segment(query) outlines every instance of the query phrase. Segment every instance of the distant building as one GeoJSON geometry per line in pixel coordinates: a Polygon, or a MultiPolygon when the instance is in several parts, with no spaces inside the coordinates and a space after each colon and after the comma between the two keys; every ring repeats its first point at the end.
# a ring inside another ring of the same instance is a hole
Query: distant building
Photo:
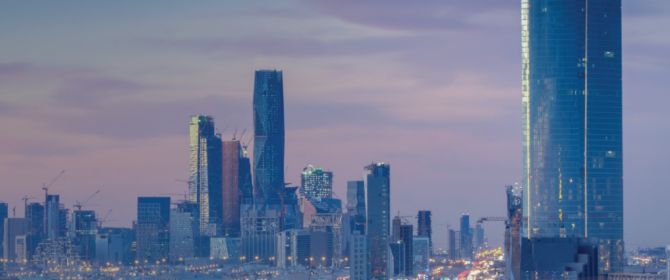
{"type": "Polygon", "coordinates": [[[414,254],[413,243],[414,245],[413,236],[413,225],[409,224],[402,224],[400,230],[400,237],[399,242],[402,247],[402,267],[401,274],[408,278],[414,276],[414,254]]]}
{"type": "Polygon", "coordinates": [[[26,258],[25,249],[25,237],[29,232],[29,221],[24,218],[4,218],[3,243],[3,254],[4,259],[11,261],[24,261],[24,259],[18,259],[18,257],[26,258]],[[22,247],[18,248],[20,252],[17,254],[17,238],[21,238],[23,243],[19,243],[22,247]]]}
{"type": "Polygon", "coordinates": [[[506,188],[507,202],[507,219],[508,221],[506,225],[504,247],[505,251],[507,272],[508,270],[515,279],[520,279],[521,249],[521,234],[522,212],[522,191],[520,187],[508,186],[506,188]]]}
{"type": "Polygon", "coordinates": [[[416,236],[413,239],[413,265],[414,273],[426,275],[430,275],[430,270],[429,268],[431,251],[430,253],[430,239],[426,237],[416,236]]]}
{"type": "Polygon", "coordinates": [[[222,227],[222,180],[221,176],[222,172],[222,152],[220,136],[216,132],[214,121],[211,116],[197,115],[191,117],[189,126],[190,138],[189,198],[191,202],[196,203],[199,209],[199,233],[203,236],[215,236],[221,233],[222,227]]]}
{"type": "Polygon", "coordinates": [[[79,254],[82,259],[90,261],[96,257],[95,249],[96,247],[97,225],[98,226],[95,212],[91,210],[75,210],[73,219],[75,244],[78,244],[79,254]]]}
{"type": "Polygon", "coordinates": [[[153,262],[166,260],[168,258],[169,244],[170,205],[170,197],[139,197],[138,202],[136,231],[137,249],[137,260],[153,262]]]}
{"type": "Polygon", "coordinates": [[[587,241],[583,239],[571,238],[545,238],[531,239],[523,238],[521,246],[522,250],[520,280],[552,280],[575,279],[597,279],[599,273],[598,264],[599,256],[597,246],[591,244],[587,241]]]}
{"type": "Polygon", "coordinates": [[[344,214],[342,224],[344,230],[343,233],[343,252],[345,256],[349,256],[351,253],[351,242],[352,234],[356,232],[360,233],[364,233],[366,224],[365,213],[366,209],[365,204],[365,185],[364,181],[347,181],[347,201],[346,206],[347,212],[344,214]]]}
{"type": "Polygon", "coordinates": [[[284,140],[285,131],[284,124],[283,79],[282,72],[275,70],[257,70],[255,74],[253,101],[254,136],[253,165],[254,184],[260,204],[272,204],[276,205],[281,203],[279,198],[284,187],[284,140]]]}
{"type": "Polygon", "coordinates": [[[475,227],[474,234],[474,242],[473,240],[474,246],[474,250],[477,251],[485,248],[486,242],[485,232],[483,227],[481,223],[478,222],[475,227]]]}
{"type": "Polygon", "coordinates": [[[276,209],[260,207],[244,204],[241,213],[241,260],[244,262],[273,263],[276,256],[276,250],[277,234],[282,231],[281,224],[281,212],[276,209]]]}
{"type": "Polygon", "coordinates": [[[362,233],[358,232],[354,232],[349,240],[349,245],[350,251],[349,255],[350,277],[351,280],[369,280],[368,264],[367,234],[362,233]]]}
{"type": "Polygon", "coordinates": [[[467,214],[463,214],[460,219],[460,243],[459,241],[460,247],[460,258],[472,259],[473,255],[473,237],[472,230],[470,226],[470,216],[467,214]]]}
{"type": "Polygon", "coordinates": [[[222,237],[214,237],[210,239],[210,258],[221,260],[225,260],[238,261],[239,257],[240,238],[222,237]]]}
{"type": "Polygon", "coordinates": [[[4,222],[8,217],[8,204],[3,202],[0,202],[0,222],[3,226],[3,230],[0,230],[0,256],[4,256],[4,222]]]}
{"type": "Polygon", "coordinates": [[[34,202],[27,205],[25,211],[25,216],[29,221],[30,225],[30,229],[28,245],[28,255],[32,257],[38,245],[45,237],[45,222],[45,209],[43,205],[39,203],[34,202]]]}
{"type": "Polygon", "coordinates": [[[390,183],[390,166],[385,163],[374,163],[366,166],[365,186],[366,204],[366,230],[369,254],[369,271],[368,276],[372,278],[382,279],[386,279],[391,275],[388,270],[389,262],[390,222],[390,198],[391,194],[390,183]]]}
{"type": "Polygon", "coordinates": [[[223,217],[222,221],[223,225],[223,235],[230,237],[240,237],[240,207],[242,202],[246,196],[247,203],[250,203],[253,193],[251,182],[251,174],[249,168],[249,160],[244,149],[239,140],[223,141],[222,148],[223,155],[222,172],[222,185],[223,217]]]}
{"type": "Polygon", "coordinates": [[[61,208],[60,199],[59,195],[55,195],[51,194],[46,196],[45,205],[45,223],[44,227],[46,232],[45,238],[49,239],[53,239],[64,236],[64,232],[61,232],[65,225],[60,225],[63,221],[61,212],[61,208]]]}
{"type": "Polygon", "coordinates": [[[297,229],[293,229],[280,232],[277,237],[277,257],[276,266],[283,269],[300,265],[306,267],[310,267],[311,247],[311,235],[309,231],[297,229]]]}
{"type": "Polygon", "coordinates": [[[176,208],[170,210],[169,237],[169,258],[171,262],[182,261],[196,257],[199,233],[199,230],[197,205],[189,201],[189,202],[184,201],[178,204],[176,208]]]}
{"type": "Polygon", "coordinates": [[[394,243],[400,240],[401,238],[401,229],[402,221],[400,217],[399,216],[395,216],[392,220],[391,233],[391,242],[394,243]]]}
{"type": "Polygon", "coordinates": [[[454,229],[449,229],[448,232],[448,256],[450,260],[455,260],[459,258],[460,247],[459,249],[457,246],[457,233],[454,229]]]}
{"type": "Polygon", "coordinates": [[[330,171],[325,171],[321,168],[310,165],[304,168],[301,174],[301,193],[310,198],[316,200],[320,200],[325,199],[332,198],[332,187],[333,173],[330,171]]]}
{"type": "Polygon", "coordinates": [[[432,254],[432,217],[431,219],[432,213],[428,210],[420,210],[417,215],[417,236],[422,237],[427,237],[429,241],[430,245],[430,251],[432,254]]]}
{"type": "Polygon", "coordinates": [[[99,228],[96,240],[96,247],[95,251],[96,255],[95,260],[98,264],[113,263],[120,263],[126,265],[130,265],[135,259],[132,249],[132,244],[135,238],[135,235],[132,229],[128,228],[99,228]]]}

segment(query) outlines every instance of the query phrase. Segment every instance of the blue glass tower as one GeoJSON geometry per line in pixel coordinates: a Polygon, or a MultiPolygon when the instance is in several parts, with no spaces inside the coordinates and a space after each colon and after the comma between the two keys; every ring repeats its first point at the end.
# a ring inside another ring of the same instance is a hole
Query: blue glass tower
{"type": "Polygon", "coordinates": [[[602,271],[621,271],[623,264],[623,194],[622,129],[621,0],[522,0],[522,94],[523,116],[523,159],[524,163],[523,236],[528,238],[545,237],[574,237],[587,238],[598,244],[602,271]]]}
{"type": "Polygon", "coordinates": [[[365,179],[365,194],[367,246],[369,251],[368,273],[372,278],[379,279],[388,279],[392,273],[388,270],[389,260],[390,222],[390,165],[383,163],[374,163],[365,167],[366,174],[365,179]]]}
{"type": "Polygon", "coordinates": [[[254,94],[253,99],[254,125],[254,140],[253,183],[257,192],[256,196],[265,204],[279,204],[284,185],[284,112],[282,72],[275,70],[260,70],[255,72],[254,94]]]}

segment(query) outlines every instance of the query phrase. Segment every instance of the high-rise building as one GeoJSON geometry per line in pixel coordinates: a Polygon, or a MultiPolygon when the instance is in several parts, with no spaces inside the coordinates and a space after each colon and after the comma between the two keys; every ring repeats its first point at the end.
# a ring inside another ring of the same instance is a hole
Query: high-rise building
{"type": "Polygon", "coordinates": [[[95,261],[100,264],[111,263],[121,263],[127,265],[131,264],[135,259],[135,258],[132,252],[132,243],[135,238],[134,231],[129,228],[109,228],[105,227],[98,230],[98,234],[96,240],[96,247],[95,251],[96,255],[95,261]]]}
{"type": "Polygon", "coordinates": [[[333,173],[330,171],[325,171],[321,168],[310,165],[304,168],[301,174],[301,193],[310,198],[314,200],[320,200],[330,198],[332,198],[332,187],[333,173]]]}
{"type": "Polygon", "coordinates": [[[147,261],[151,262],[158,261],[162,261],[168,258],[169,244],[170,203],[170,197],[138,197],[137,208],[136,234],[137,248],[136,259],[140,261],[147,261]]]}
{"type": "Polygon", "coordinates": [[[520,279],[521,251],[521,236],[522,204],[522,191],[520,187],[508,186],[506,187],[507,205],[507,219],[504,244],[506,260],[506,266],[513,279],[520,279]]]}
{"type": "Polygon", "coordinates": [[[93,260],[96,256],[95,252],[97,232],[97,219],[94,211],[90,210],[75,210],[73,219],[75,243],[78,245],[79,253],[80,257],[85,260],[93,260]]]}
{"type": "Polygon", "coordinates": [[[197,242],[199,233],[198,228],[198,216],[197,205],[189,201],[188,202],[184,201],[179,203],[176,208],[170,210],[169,237],[169,258],[171,262],[180,261],[192,258],[196,256],[197,242]]]}
{"type": "Polygon", "coordinates": [[[389,261],[390,223],[390,165],[385,163],[373,163],[365,167],[366,172],[365,179],[366,215],[366,230],[369,254],[369,262],[368,276],[372,278],[381,279],[386,279],[390,276],[388,271],[389,261]]]}
{"type": "Polygon", "coordinates": [[[253,103],[254,121],[254,158],[253,183],[259,199],[265,204],[280,204],[280,198],[284,184],[284,112],[282,72],[275,70],[260,70],[255,72],[253,103]]]}
{"type": "Polygon", "coordinates": [[[223,184],[222,185],[223,217],[222,221],[223,225],[223,235],[231,237],[239,237],[240,233],[240,205],[246,195],[248,201],[252,195],[251,179],[249,171],[248,159],[244,150],[239,140],[231,140],[229,141],[223,141],[222,150],[223,154],[222,173],[223,184]]]}
{"type": "Polygon", "coordinates": [[[365,215],[365,185],[364,181],[347,181],[347,212],[353,212],[359,215],[365,215]]]}
{"type": "Polygon", "coordinates": [[[349,255],[350,279],[353,280],[369,280],[368,263],[367,236],[363,233],[359,232],[354,232],[349,240],[349,246],[350,250],[349,255]]]}
{"type": "Polygon", "coordinates": [[[621,0],[522,0],[522,83],[524,184],[523,215],[524,219],[523,236],[527,238],[542,238],[565,237],[586,238],[599,242],[600,267],[603,272],[623,271],[623,190],[622,109],[622,57],[621,0]]]}
{"type": "Polygon", "coordinates": [[[475,227],[474,232],[473,242],[474,250],[476,251],[484,248],[486,244],[485,236],[485,232],[483,226],[481,225],[483,224],[478,222],[475,227]]]}
{"type": "Polygon", "coordinates": [[[459,258],[458,254],[460,250],[457,246],[457,233],[454,229],[449,229],[448,232],[448,255],[450,260],[455,260],[459,258]]]}
{"type": "Polygon", "coordinates": [[[46,196],[45,203],[45,213],[44,217],[45,219],[44,226],[46,233],[46,239],[54,239],[60,237],[62,237],[61,232],[62,225],[60,199],[59,195],[55,195],[51,194],[46,196]]]}
{"type": "Polygon", "coordinates": [[[392,219],[391,230],[391,242],[396,242],[400,240],[400,234],[402,222],[401,218],[397,215],[392,219]]]}
{"type": "Polygon", "coordinates": [[[432,217],[431,211],[427,210],[420,210],[417,215],[417,236],[422,237],[427,237],[430,242],[430,252],[432,252],[432,228],[431,215],[432,217]]]}
{"type": "Polygon", "coordinates": [[[17,254],[17,244],[22,244],[24,251],[25,249],[25,238],[29,232],[29,221],[24,218],[4,218],[3,237],[3,249],[4,259],[11,261],[25,261],[25,252],[17,254]],[[19,238],[23,239],[23,243],[17,242],[18,237],[19,238]],[[21,259],[17,259],[20,255],[21,259]]]}
{"type": "Polygon", "coordinates": [[[402,263],[403,261],[401,275],[403,275],[410,278],[414,276],[414,264],[413,233],[413,225],[409,224],[403,224],[400,228],[400,237],[399,241],[402,247],[402,263]]]}
{"type": "Polygon", "coordinates": [[[44,223],[45,215],[45,209],[43,205],[39,203],[34,202],[26,205],[25,214],[26,219],[28,219],[30,224],[30,229],[28,245],[28,255],[31,256],[35,253],[35,250],[40,242],[44,239],[45,235],[44,223]]]}
{"type": "Polygon", "coordinates": [[[8,216],[8,210],[9,208],[7,203],[1,202],[0,203],[0,222],[3,226],[3,230],[0,230],[0,256],[4,256],[4,250],[3,252],[4,242],[4,220],[9,217],[8,216]]]}
{"type": "MultiPolygon", "coordinates": [[[[430,275],[430,267],[429,269],[431,251],[430,253],[430,239],[426,237],[415,236],[413,240],[413,260],[414,272],[420,275],[426,276],[430,275]]],[[[420,277],[419,277],[419,279],[425,279],[420,277]]]]}
{"type": "Polygon", "coordinates": [[[216,132],[214,121],[212,117],[201,115],[196,115],[191,117],[189,128],[190,134],[190,153],[189,192],[190,200],[198,205],[199,209],[199,230],[201,235],[206,236],[213,236],[221,233],[222,207],[222,195],[221,191],[222,185],[222,165],[221,138],[216,132]]]}
{"type": "Polygon", "coordinates": [[[473,255],[473,237],[472,230],[470,226],[470,218],[469,214],[463,214],[460,219],[460,258],[466,258],[471,259],[473,255]]]}

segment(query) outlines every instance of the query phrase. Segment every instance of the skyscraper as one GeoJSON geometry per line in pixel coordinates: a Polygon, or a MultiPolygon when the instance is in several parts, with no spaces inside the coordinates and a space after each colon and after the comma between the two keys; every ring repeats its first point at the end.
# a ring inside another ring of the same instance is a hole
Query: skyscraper
{"type": "Polygon", "coordinates": [[[390,275],[388,269],[388,262],[390,234],[390,165],[383,163],[373,163],[365,167],[366,172],[365,181],[366,215],[366,230],[369,254],[369,276],[378,279],[388,279],[390,275]]]}
{"type": "Polygon", "coordinates": [[[223,181],[222,197],[223,213],[223,232],[224,236],[238,237],[240,234],[240,205],[244,196],[248,196],[252,195],[251,191],[251,180],[248,163],[248,159],[242,146],[239,140],[233,140],[229,141],[223,141],[222,149],[223,153],[222,175],[223,181]]]}
{"type": "Polygon", "coordinates": [[[45,209],[43,205],[35,202],[36,203],[30,203],[26,205],[25,216],[28,220],[30,224],[30,229],[28,247],[28,253],[31,257],[39,243],[44,239],[45,234],[44,225],[45,213],[45,209]]]}
{"type": "MultiPolygon", "coordinates": [[[[17,259],[17,256],[22,255],[25,257],[25,253],[17,254],[17,246],[18,244],[17,239],[21,237],[24,242],[25,238],[29,231],[29,221],[24,218],[4,218],[3,235],[3,249],[4,259],[11,261],[25,261],[22,259],[17,259]]],[[[21,244],[25,245],[25,242],[21,244]]]]}
{"type": "Polygon", "coordinates": [[[279,198],[283,191],[284,183],[284,112],[282,72],[275,70],[260,70],[255,72],[253,103],[254,121],[254,140],[253,183],[256,189],[258,198],[262,200],[264,204],[280,204],[279,198]]]}
{"type": "Polygon", "coordinates": [[[456,231],[452,229],[448,229],[448,253],[449,259],[454,260],[458,259],[458,253],[459,251],[457,247],[457,239],[456,235],[457,235],[456,231]]]}
{"type": "Polygon", "coordinates": [[[432,217],[431,211],[427,210],[420,210],[417,215],[417,236],[422,237],[427,237],[429,241],[429,249],[432,254],[432,228],[431,215],[432,217]]]}
{"type": "Polygon", "coordinates": [[[175,208],[170,210],[169,237],[169,258],[171,262],[182,261],[196,256],[196,249],[198,234],[198,216],[197,205],[191,202],[184,201],[179,203],[175,208]]]}
{"type": "Polygon", "coordinates": [[[314,200],[320,200],[330,198],[332,198],[332,187],[333,173],[330,171],[325,171],[321,168],[309,165],[304,168],[301,174],[301,193],[309,197],[314,200]]]}
{"type": "Polygon", "coordinates": [[[409,224],[403,224],[400,228],[400,236],[399,240],[402,246],[402,255],[403,253],[402,262],[403,262],[402,267],[403,267],[402,274],[407,277],[412,277],[414,273],[413,270],[414,270],[413,239],[413,225],[409,224]]]}
{"type": "Polygon", "coordinates": [[[46,239],[54,239],[61,236],[60,232],[61,226],[61,213],[59,195],[55,195],[47,195],[45,201],[45,223],[44,227],[46,232],[46,239]]]}
{"type": "Polygon", "coordinates": [[[470,226],[470,218],[469,214],[463,214],[460,219],[460,254],[461,258],[472,258],[473,254],[473,237],[472,230],[470,226]]]}
{"type": "Polygon", "coordinates": [[[142,261],[160,261],[168,257],[169,245],[170,197],[138,197],[137,208],[136,241],[137,239],[137,260],[142,261]]]}
{"type": "Polygon", "coordinates": [[[598,243],[602,271],[621,272],[623,265],[623,194],[622,133],[621,0],[522,0],[522,87],[524,186],[523,215],[524,221],[523,236],[529,238],[575,237],[587,238],[598,243]]]}
{"type": "Polygon", "coordinates": [[[8,204],[3,202],[0,202],[0,222],[3,226],[3,230],[0,230],[0,256],[4,256],[3,249],[4,245],[4,220],[9,217],[8,216],[8,204]]]}
{"type": "Polygon", "coordinates": [[[199,231],[202,236],[212,236],[221,233],[222,208],[222,195],[221,193],[222,181],[221,175],[222,171],[221,160],[222,162],[221,141],[220,137],[216,132],[213,118],[209,116],[197,115],[191,117],[189,128],[190,130],[190,156],[189,189],[190,200],[198,205],[199,211],[199,231]]]}
{"type": "Polygon", "coordinates": [[[75,210],[73,219],[75,239],[75,243],[79,246],[79,252],[81,257],[86,260],[92,260],[96,257],[95,251],[97,231],[97,219],[94,211],[90,210],[75,210]]]}

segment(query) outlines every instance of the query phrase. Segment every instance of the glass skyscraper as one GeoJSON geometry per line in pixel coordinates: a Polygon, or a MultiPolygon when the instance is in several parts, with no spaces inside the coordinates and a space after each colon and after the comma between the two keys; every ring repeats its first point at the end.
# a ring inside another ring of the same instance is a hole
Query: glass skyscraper
{"type": "Polygon", "coordinates": [[[332,185],[333,173],[329,171],[325,171],[321,168],[309,165],[303,169],[301,176],[301,192],[308,197],[315,200],[319,201],[323,199],[332,198],[332,185]]]}
{"type": "Polygon", "coordinates": [[[136,230],[137,252],[136,259],[140,261],[150,261],[150,262],[162,260],[168,258],[169,246],[169,237],[170,209],[171,201],[169,197],[138,197],[137,204],[137,219],[136,230]]]}
{"type": "Polygon", "coordinates": [[[390,166],[385,163],[374,163],[365,167],[366,173],[365,179],[366,217],[366,230],[369,255],[369,276],[376,279],[388,279],[392,273],[388,271],[390,232],[390,166]]]}
{"type": "Polygon", "coordinates": [[[283,192],[284,184],[284,113],[282,72],[275,70],[260,70],[255,72],[253,103],[254,123],[254,142],[253,181],[258,197],[266,204],[280,204],[279,197],[283,192]]]}
{"type": "Polygon", "coordinates": [[[523,235],[528,238],[555,237],[578,237],[591,239],[598,245],[602,271],[621,271],[623,264],[623,195],[622,130],[621,0],[522,0],[522,82],[524,189],[523,208],[523,235]]]}
{"type": "Polygon", "coordinates": [[[191,117],[189,128],[190,132],[190,158],[189,181],[189,195],[190,201],[198,205],[199,215],[199,231],[201,235],[208,236],[213,236],[221,233],[222,205],[222,143],[220,137],[216,132],[213,118],[209,116],[197,115],[191,117]]]}

